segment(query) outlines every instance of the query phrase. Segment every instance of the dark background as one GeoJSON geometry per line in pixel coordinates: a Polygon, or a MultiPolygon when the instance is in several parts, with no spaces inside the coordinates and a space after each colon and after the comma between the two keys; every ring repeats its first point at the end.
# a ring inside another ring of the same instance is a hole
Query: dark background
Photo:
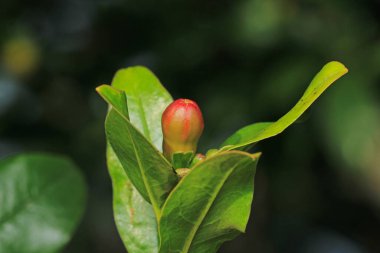
{"type": "Polygon", "coordinates": [[[23,151],[48,151],[69,155],[82,168],[89,186],[88,206],[83,220],[72,241],[65,249],[64,253],[112,253],[125,252],[114,225],[111,206],[112,191],[104,157],[105,147],[103,123],[107,106],[94,91],[95,86],[110,82],[117,69],[138,64],[149,66],[175,98],[186,97],[197,101],[204,113],[206,128],[200,144],[202,151],[214,147],[240,127],[253,122],[275,120],[290,109],[300,96],[315,73],[329,60],[339,60],[349,68],[350,72],[327,91],[298,122],[276,138],[264,141],[254,149],[264,152],[257,171],[253,211],[246,234],[223,246],[221,253],[255,252],[264,253],[347,253],[380,252],[380,85],[380,22],[379,18],[380,2],[375,0],[305,0],[224,0],[166,1],[78,0],[40,1],[0,0],[0,156],[23,151]]]}

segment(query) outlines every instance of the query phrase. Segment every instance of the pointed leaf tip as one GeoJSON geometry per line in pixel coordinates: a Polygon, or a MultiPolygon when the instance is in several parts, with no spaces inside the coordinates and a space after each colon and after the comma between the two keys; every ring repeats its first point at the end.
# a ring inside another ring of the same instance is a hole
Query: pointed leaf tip
{"type": "Polygon", "coordinates": [[[348,69],[341,63],[337,61],[332,61],[323,66],[323,67],[315,76],[301,98],[291,110],[278,120],[274,122],[255,123],[244,127],[239,130],[232,135],[222,144],[221,149],[224,150],[243,149],[264,139],[272,137],[281,133],[298,119],[316,100],[329,86],[348,72],[348,69]]]}

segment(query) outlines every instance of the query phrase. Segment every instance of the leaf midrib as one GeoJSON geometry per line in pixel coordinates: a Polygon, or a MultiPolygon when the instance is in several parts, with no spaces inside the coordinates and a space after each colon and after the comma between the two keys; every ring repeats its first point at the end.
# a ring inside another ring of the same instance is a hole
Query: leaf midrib
{"type": "Polygon", "coordinates": [[[5,215],[5,218],[0,219],[0,228],[5,224],[10,221],[16,217],[21,213],[26,210],[28,205],[35,203],[39,200],[40,197],[44,196],[43,192],[44,193],[48,192],[51,188],[53,188],[61,181],[67,177],[68,177],[68,173],[61,173],[58,177],[54,177],[54,180],[48,182],[41,187],[39,192],[43,194],[33,195],[29,197],[24,199],[23,200],[20,204],[15,206],[8,215],[5,215]]]}
{"type": "MultiPolygon", "coordinates": [[[[141,168],[143,167],[141,161],[138,151],[136,147],[135,141],[130,131],[129,126],[127,128],[128,134],[131,140],[134,151],[135,156],[139,167],[140,173],[141,173],[144,184],[145,187],[148,193],[148,195],[152,203],[152,205],[157,217],[159,217],[160,213],[159,209],[157,205],[156,200],[153,196],[153,194],[151,190],[147,181],[145,173],[143,169],[141,168]]],[[[157,219],[158,222],[158,218],[157,219]]]]}
{"type": "MultiPolygon", "coordinates": [[[[127,127],[129,136],[131,137],[130,128],[132,128],[140,134],[145,138],[147,138],[141,132],[141,131],[134,126],[127,117],[116,110],[112,109],[118,115],[125,121],[127,121],[127,127]]],[[[149,141],[147,141],[147,144],[151,146],[149,147],[152,147],[157,154],[157,155],[161,157],[163,162],[166,163],[167,166],[171,168],[171,165],[158,149],[149,141]]],[[[135,142],[134,144],[133,138],[131,138],[133,142],[134,149],[136,152],[135,146],[135,142]]],[[[173,176],[175,176],[174,172],[173,171],[173,176]]],[[[141,169],[140,166],[139,169],[141,169]]],[[[111,146],[112,148],[112,143],[111,146]]],[[[145,184],[145,181],[144,182],[145,184]]]]}
{"type": "Polygon", "coordinates": [[[201,214],[200,218],[197,220],[195,224],[196,224],[190,232],[190,240],[186,240],[184,249],[183,253],[188,252],[195,237],[195,235],[207,215],[208,212],[215,200],[220,191],[223,186],[225,182],[228,178],[232,172],[235,167],[231,169],[230,169],[229,173],[226,175],[218,186],[218,188],[214,197],[207,205],[203,212],[201,214]]]}
{"type": "Polygon", "coordinates": [[[133,82],[133,95],[136,99],[137,100],[136,104],[138,107],[138,114],[141,121],[142,126],[144,135],[149,141],[152,141],[151,131],[150,131],[146,117],[146,113],[145,112],[143,103],[140,95],[139,94],[138,90],[138,86],[142,85],[141,84],[141,81],[137,81],[133,82]]]}
{"type": "Polygon", "coordinates": [[[140,96],[138,94],[136,97],[138,106],[139,108],[139,116],[141,120],[142,125],[144,134],[149,141],[152,141],[151,131],[150,131],[146,117],[146,115],[142,100],[140,96]]]}
{"type": "Polygon", "coordinates": [[[189,234],[189,239],[186,240],[183,248],[180,253],[187,253],[189,250],[195,237],[196,233],[203,222],[209,211],[216,199],[219,194],[221,189],[222,189],[224,184],[233,172],[239,165],[243,163],[244,162],[240,162],[235,165],[236,166],[231,167],[229,171],[223,179],[218,185],[218,187],[213,196],[207,204],[206,208],[204,210],[201,214],[201,215],[191,230],[189,234]]]}
{"type": "MultiPolygon", "coordinates": [[[[120,205],[119,201],[116,196],[121,194],[124,191],[121,191],[119,186],[120,182],[116,178],[117,173],[116,172],[116,166],[111,166],[111,163],[115,163],[115,162],[119,163],[120,169],[121,169],[120,173],[124,173],[127,180],[128,180],[128,184],[123,183],[123,187],[128,187],[130,193],[137,191],[128,177],[124,169],[116,155],[113,150],[111,146],[108,141],[107,145],[107,149],[109,149],[107,152],[107,165],[109,168],[109,172],[111,179],[112,183],[112,187],[114,191],[113,202],[113,208],[115,215],[114,219],[115,219],[117,229],[120,235],[124,233],[122,226],[120,226],[120,220],[116,217],[121,215],[116,215],[116,209],[120,209],[119,205],[120,205]],[[112,161],[108,152],[113,152],[115,157],[114,156],[115,161],[112,161]]],[[[136,247],[140,249],[145,247],[146,245],[138,240],[133,240],[133,236],[126,236],[130,239],[133,243],[136,247]]],[[[127,198],[131,208],[136,208],[133,205],[133,197],[131,193],[127,198]]],[[[127,210],[123,203],[123,214],[127,210]]],[[[127,245],[124,240],[123,236],[121,236],[123,240],[124,245],[127,247],[127,245]]],[[[145,201],[143,197],[138,193],[144,201],[145,201]]],[[[134,224],[131,221],[130,224],[134,224]]],[[[158,245],[155,247],[158,248],[158,245]]],[[[158,234],[155,235],[158,236],[158,234]]]]}

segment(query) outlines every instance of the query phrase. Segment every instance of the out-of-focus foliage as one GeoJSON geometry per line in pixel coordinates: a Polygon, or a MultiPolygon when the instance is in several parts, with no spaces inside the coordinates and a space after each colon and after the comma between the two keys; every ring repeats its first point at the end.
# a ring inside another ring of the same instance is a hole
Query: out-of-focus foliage
{"type": "Polygon", "coordinates": [[[22,154],[5,158],[0,161],[0,252],[15,253],[54,253],[63,248],[70,240],[82,216],[86,201],[86,189],[84,180],[77,167],[69,160],[65,158],[46,154],[22,154]]]}
{"type": "Polygon", "coordinates": [[[30,38],[26,37],[24,38],[20,37],[16,37],[10,39],[4,43],[3,48],[2,56],[3,62],[4,67],[8,72],[17,76],[22,76],[32,72],[38,67],[39,55],[37,47],[30,38]]]}
{"type": "Polygon", "coordinates": [[[176,98],[188,97],[198,102],[204,113],[205,129],[199,148],[216,146],[240,127],[253,122],[274,120],[288,111],[302,93],[311,76],[327,61],[340,60],[350,69],[350,73],[324,94],[319,102],[302,118],[284,134],[257,147],[263,153],[257,173],[253,214],[254,223],[249,224],[247,234],[222,248],[221,252],[261,252],[265,253],[310,252],[380,252],[378,237],[380,222],[379,121],[380,74],[379,11],[380,3],[375,0],[352,1],[336,0],[325,1],[317,0],[295,1],[291,0],[185,1],[163,1],[80,0],[36,1],[2,0],[0,4],[0,155],[22,150],[42,150],[57,151],[71,155],[84,171],[90,184],[90,200],[85,219],[66,252],[124,252],[112,219],[111,188],[105,166],[103,124],[106,107],[93,90],[101,83],[109,83],[116,69],[138,64],[150,67],[176,98]],[[15,53],[7,53],[11,44],[20,40],[25,41],[15,53]]]}

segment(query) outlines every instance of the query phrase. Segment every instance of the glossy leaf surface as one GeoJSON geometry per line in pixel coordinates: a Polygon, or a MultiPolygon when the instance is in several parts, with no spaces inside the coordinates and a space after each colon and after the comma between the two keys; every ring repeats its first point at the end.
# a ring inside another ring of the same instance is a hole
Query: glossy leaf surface
{"type": "Polygon", "coordinates": [[[118,230],[123,241],[130,253],[158,253],[158,239],[156,218],[151,205],[145,201],[135,187],[134,187],[110,146],[107,146],[107,164],[112,181],[113,189],[113,195],[114,217],[118,230]]]}
{"type": "Polygon", "coordinates": [[[348,72],[347,68],[341,63],[333,61],[325,65],[317,75],[313,79],[301,98],[295,106],[285,115],[275,122],[256,123],[242,128],[231,136],[222,144],[221,148],[224,150],[230,150],[244,147],[279,134],[296,121],[311,105],[332,83],[348,72]]]}
{"type": "Polygon", "coordinates": [[[259,154],[252,155],[244,152],[236,151],[230,151],[218,154],[196,165],[190,173],[184,177],[171,193],[164,205],[160,222],[159,229],[161,240],[160,253],[171,253],[178,252],[185,253],[189,252],[196,253],[215,253],[223,242],[234,238],[239,234],[245,231],[249,216],[253,197],[253,189],[255,170],[259,154]]]}
{"type": "MultiPolygon", "coordinates": [[[[130,118],[130,122],[147,138],[154,140],[154,144],[157,149],[161,151],[162,143],[161,120],[161,115],[167,105],[171,103],[172,99],[170,95],[160,83],[158,79],[147,69],[143,67],[134,67],[118,71],[113,79],[112,86],[102,85],[96,89],[104,99],[116,110],[127,118],[130,118]],[[127,92],[128,102],[122,96],[127,92]],[[129,109],[128,115],[125,115],[126,112],[125,108],[129,109]]],[[[158,235],[156,218],[152,207],[141,195],[133,185],[129,179],[125,171],[115,155],[112,149],[108,147],[107,155],[108,167],[113,184],[114,214],[118,230],[125,245],[129,252],[136,253],[158,253],[158,235]]]]}
{"type": "Polygon", "coordinates": [[[123,91],[126,93],[128,100],[128,107],[130,120],[136,128],[140,130],[147,139],[153,143],[155,147],[161,150],[162,142],[161,119],[162,113],[165,109],[172,101],[172,97],[161,84],[157,77],[149,70],[144,67],[138,66],[119,70],[116,74],[112,82],[113,87],[123,91]]]}
{"type": "Polygon", "coordinates": [[[0,162],[0,252],[9,253],[45,253],[56,252],[64,246],[70,239],[84,211],[86,190],[84,180],[77,167],[67,159],[58,156],[39,154],[26,154],[9,157],[0,162]]]}
{"type": "Polygon", "coordinates": [[[171,166],[171,165],[153,145],[131,124],[127,118],[112,109],[108,114],[106,121],[106,134],[111,146],[125,170],[129,178],[145,200],[151,203],[158,218],[160,215],[160,210],[167,196],[177,182],[178,178],[171,166]]]}
{"type": "MultiPolygon", "coordinates": [[[[107,166],[112,180],[113,190],[113,197],[114,217],[116,225],[123,242],[130,252],[139,253],[154,253],[158,252],[158,239],[156,218],[151,205],[145,200],[131,182],[117,157],[109,144],[107,146],[107,166]]],[[[127,100],[125,92],[114,88],[108,85],[104,85],[97,87],[97,91],[113,108],[126,117],[129,117],[127,106],[127,100]]]]}

